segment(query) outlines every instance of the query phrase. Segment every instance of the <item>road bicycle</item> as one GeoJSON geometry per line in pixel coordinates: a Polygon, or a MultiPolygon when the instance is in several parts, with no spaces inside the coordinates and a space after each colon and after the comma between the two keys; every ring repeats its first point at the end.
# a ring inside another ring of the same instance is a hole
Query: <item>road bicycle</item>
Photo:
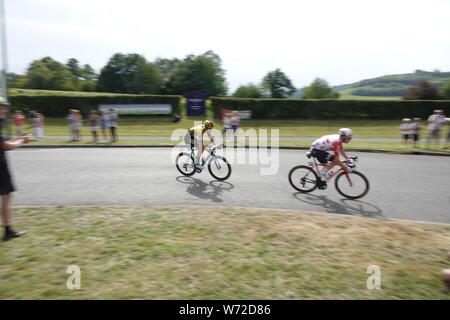
{"type": "MultiPolygon", "coordinates": [[[[230,177],[232,171],[231,166],[225,157],[220,156],[216,155],[217,150],[222,145],[211,145],[213,146],[208,146],[204,149],[209,153],[205,160],[204,158],[201,164],[203,167],[207,164],[208,171],[214,178],[220,181],[224,181],[230,177]]],[[[186,152],[182,152],[177,155],[175,162],[177,168],[180,173],[186,176],[191,176],[195,173],[201,173],[202,169],[196,167],[194,161],[197,148],[192,148],[190,153],[186,152]]]]}
{"type": "MultiPolygon", "coordinates": [[[[348,168],[352,168],[350,172],[342,168],[336,171],[329,171],[329,180],[335,176],[336,176],[334,184],[338,192],[343,196],[350,199],[357,199],[366,195],[369,190],[369,181],[361,172],[354,170],[359,157],[350,157],[349,160],[342,161],[348,168]]],[[[303,193],[308,193],[313,191],[317,188],[324,191],[327,187],[327,182],[322,180],[320,177],[320,172],[326,165],[318,162],[314,156],[313,161],[309,161],[308,165],[300,165],[291,169],[289,173],[289,181],[292,187],[296,190],[303,193]]],[[[306,155],[310,160],[312,156],[309,151],[306,155]]]]}

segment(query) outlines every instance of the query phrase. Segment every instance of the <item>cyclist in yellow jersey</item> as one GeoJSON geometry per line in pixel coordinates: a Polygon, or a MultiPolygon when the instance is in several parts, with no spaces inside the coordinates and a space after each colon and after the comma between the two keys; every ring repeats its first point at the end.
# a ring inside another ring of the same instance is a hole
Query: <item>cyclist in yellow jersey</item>
{"type": "Polygon", "coordinates": [[[199,169],[203,169],[203,167],[200,163],[200,158],[205,148],[203,141],[203,135],[206,133],[210,139],[211,143],[214,143],[215,138],[212,134],[211,130],[214,126],[213,122],[209,120],[205,120],[202,125],[196,126],[189,129],[187,134],[186,134],[184,139],[186,143],[191,149],[195,147],[198,149],[197,154],[194,160],[195,166],[199,169]]]}

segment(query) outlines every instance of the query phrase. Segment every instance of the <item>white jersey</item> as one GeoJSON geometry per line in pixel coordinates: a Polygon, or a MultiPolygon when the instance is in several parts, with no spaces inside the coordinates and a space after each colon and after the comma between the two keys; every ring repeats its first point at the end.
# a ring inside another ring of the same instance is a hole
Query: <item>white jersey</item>
{"type": "Polygon", "coordinates": [[[342,144],[340,140],[340,135],[338,134],[334,134],[330,135],[326,135],[314,141],[312,145],[312,148],[320,150],[326,151],[330,150],[335,151],[342,149],[342,144]]]}

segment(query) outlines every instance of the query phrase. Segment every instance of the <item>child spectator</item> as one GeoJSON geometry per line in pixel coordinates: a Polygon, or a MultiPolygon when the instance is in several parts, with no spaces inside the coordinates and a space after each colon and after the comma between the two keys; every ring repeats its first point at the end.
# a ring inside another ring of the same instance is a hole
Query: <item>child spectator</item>
{"type": "Polygon", "coordinates": [[[422,118],[413,118],[412,126],[412,130],[414,145],[414,147],[417,147],[417,141],[419,141],[420,137],[420,132],[422,128],[422,124],[420,123],[421,119],[422,118]]]}
{"type": "Polygon", "coordinates": [[[413,128],[412,123],[410,118],[403,118],[403,122],[400,126],[401,133],[403,138],[403,141],[406,147],[409,138],[411,135],[411,140],[413,137],[413,128]]]}

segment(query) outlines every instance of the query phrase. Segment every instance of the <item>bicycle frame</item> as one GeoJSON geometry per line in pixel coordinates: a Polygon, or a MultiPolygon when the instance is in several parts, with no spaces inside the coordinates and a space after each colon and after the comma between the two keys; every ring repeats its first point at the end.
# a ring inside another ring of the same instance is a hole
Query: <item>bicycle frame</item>
{"type": "MultiPolygon", "coordinates": [[[[318,168],[322,167],[322,169],[328,164],[323,164],[319,162],[318,162],[316,158],[312,156],[309,156],[313,158],[313,164],[309,163],[309,166],[314,170],[315,170],[320,180],[320,174],[321,170],[318,168]]],[[[353,186],[350,176],[341,166],[338,170],[329,172],[329,179],[331,180],[334,176],[338,174],[339,172],[344,171],[346,177],[351,187],[352,186],[353,186]]],[[[344,163],[346,163],[349,161],[345,160],[344,163]]]]}
{"type": "MultiPolygon", "coordinates": [[[[204,166],[211,158],[215,160],[215,156],[216,146],[212,148],[205,148],[206,151],[207,149],[208,155],[205,160],[204,158],[201,165],[204,166]]],[[[192,148],[191,151],[191,155],[195,160],[195,152],[199,149],[195,148],[192,148]]],[[[220,163],[216,162],[216,165],[219,170],[221,168],[220,163]]],[[[194,166],[191,167],[195,167],[195,164],[194,166]]]]}

